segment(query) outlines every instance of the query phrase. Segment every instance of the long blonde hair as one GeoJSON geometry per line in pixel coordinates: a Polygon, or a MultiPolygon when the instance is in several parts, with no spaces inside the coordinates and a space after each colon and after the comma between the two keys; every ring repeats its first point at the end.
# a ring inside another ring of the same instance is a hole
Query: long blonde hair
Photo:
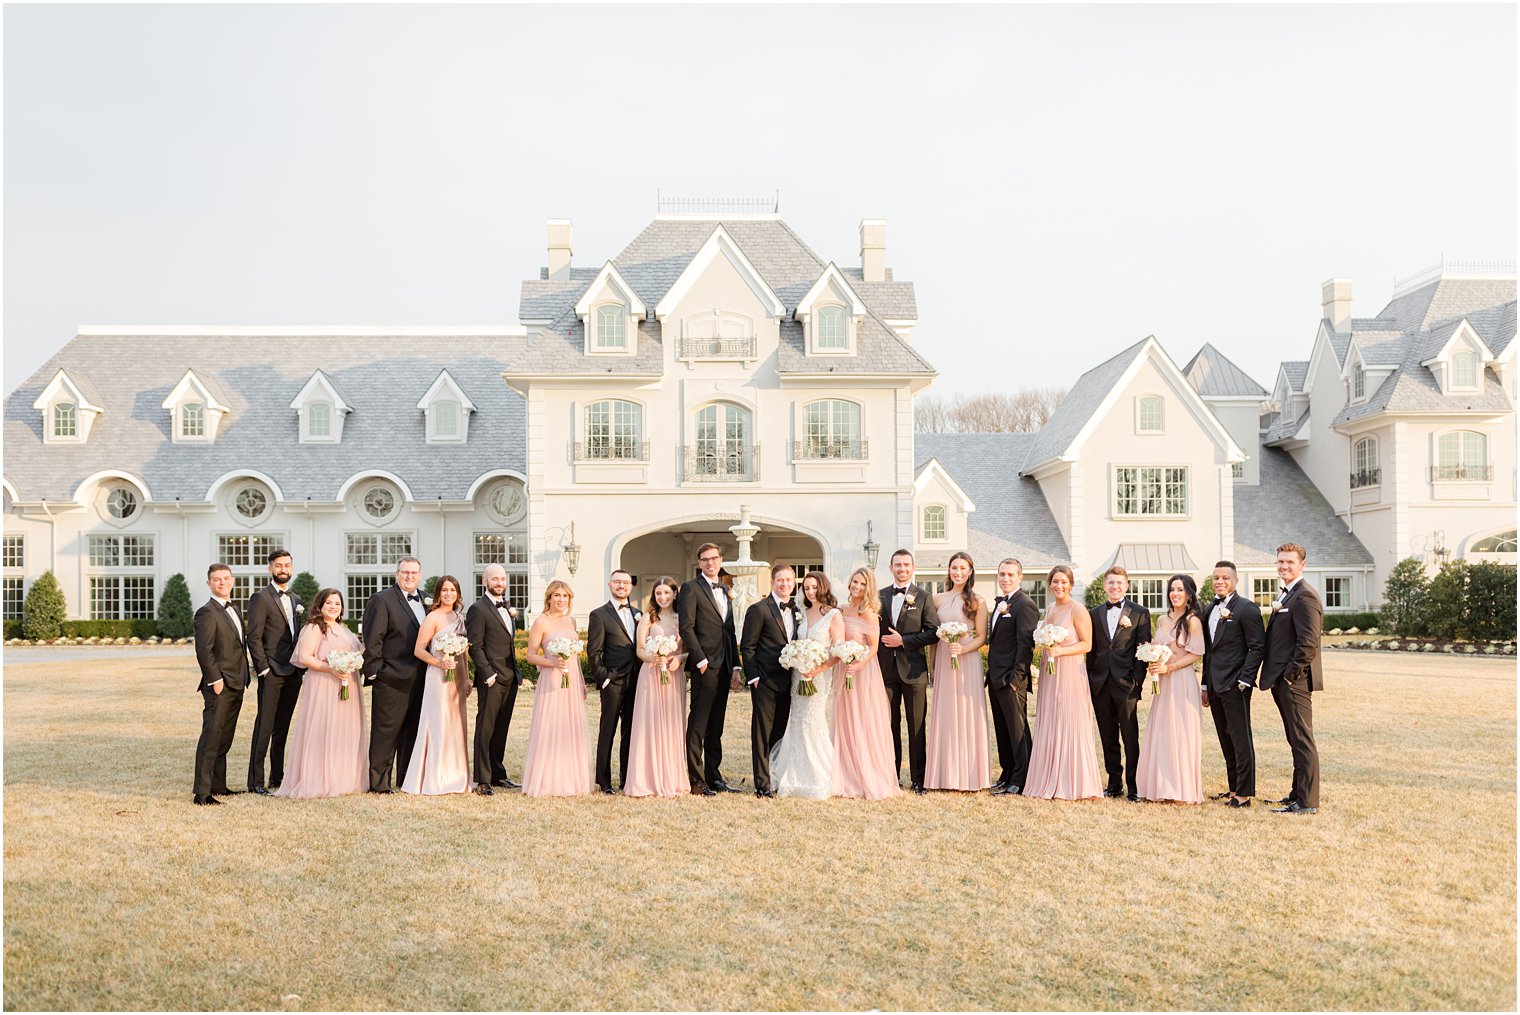
{"type": "Polygon", "coordinates": [[[547,616],[553,616],[551,602],[555,592],[562,589],[568,594],[573,606],[574,592],[568,583],[562,580],[555,579],[547,586],[544,599],[543,614],[547,616]]]}
{"type": "Polygon", "coordinates": [[[874,573],[866,567],[860,567],[852,572],[846,584],[846,594],[849,595],[848,590],[849,585],[857,575],[863,577],[866,590],[862,597],[859,609],[863,612],[869,611],[879,616],[881,612],[881,605],[879,593],[876,587],[874,573]]]}

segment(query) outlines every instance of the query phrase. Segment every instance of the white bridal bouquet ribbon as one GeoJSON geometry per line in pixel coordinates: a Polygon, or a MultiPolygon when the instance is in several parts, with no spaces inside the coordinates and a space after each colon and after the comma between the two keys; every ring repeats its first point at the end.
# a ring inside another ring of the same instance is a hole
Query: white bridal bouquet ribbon
{"type": "MultiPolygon", "coordinates": [[[[936,630],[937,637],[953,644],[958,642],[970,632],[967,624],[960,622],[947,622],[941,624],[936,630]]],[[[951,659],[952,669],[958,669],[958,657],[952,654],[951,659]]]]}
{"type": "MultiPolygon", "coordinates": [[[[562,636],[551,640],[544,647],[547,654],[556,656],[567,662],[578,655],[584,648],[584,642],[576,639],[562,636]]],[[[562,670],[562,677],[561,688],[569,688],[568,671],[562,670]]]]}
{"type": "Polygon", "coordinates": [[[328,654],[327,664],[340,673],[340,687],[339,698],[344,701],[349,700],[350,694],[349,689],[351,676],[359,672],[363,664],[363,653],[358,651],[336,650],[328,654]]]}
{"type": "Polygon", "coordinates": [[[1053,673],[1055,660],[1048,651],[1051,647],[1064,643],[1070,635],[1070,630],[1060,625],[1045,623],[1036,628],[1033,635],[1034,644],[1045,650],[1042,655],[1042,662],[1048,660],[1050,664],[1048,670],[1053,673]]]}
{"type": "Polygon", "coordinates": [[[806,676],[824,665],[829,657],[829,649],[821,643],[807,638],[792,640],[781,650],[779,661],[782,666],[799,671],[802,675],[799,680],[797,696],[811,696],[817,694],[816,685],[812,679],[806,676]]]}
{"type": "MultiPolygon", "coordinates": [[[[446,632],[439,635],[434,641],[434,650],[440,655],[447,656],[456,661],[464,654],[468,647],[469,643],[466,637],[452,632],[446,632]]],[[[442,678],[445,682],[454,680],[455,666],[451,665],[444,670],[442,678]]]]}
{"type": "Polygon", "coordinates": [[[646,639],[645,650],[657,657],[660,680],[660,685],[667,685],[669,681],[669,675],[665,665],[668,657],[675,653],[678,647],[678,639],[672,635],[652,635],[646,639]]]}
{"type": "MultiPolygon", "coordinates": [[[[1145,642],[1136,647],[1136,658],[1147,663],[1158,662],[1164,664],[1168,662],[1172,656],[1172,650],[1168,645],[1151,642],[1145,642]]],[[[1151,674],[1152,694],[1159,693],[1159,674],[1151,674]]]]}
{"type": "MultiPolygon", "coordinates": [[[[848,666],[856,664],[865,660],[868,654],[868,650],[865,645],[853,640],[845,640],[832,645],[832,655],[848,666]]],[[[847,669],[845,680],[846,690],[853,690],[853,678],[847,669]]]]}

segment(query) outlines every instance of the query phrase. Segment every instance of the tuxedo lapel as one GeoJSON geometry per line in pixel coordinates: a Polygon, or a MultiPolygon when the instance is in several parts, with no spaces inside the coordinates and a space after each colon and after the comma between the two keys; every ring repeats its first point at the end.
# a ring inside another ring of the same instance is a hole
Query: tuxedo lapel
{"type": "MultiPolygon", "coordinates": [[[[238,640],[239,644],[246,646],[246,630],[241,617],[236,622],[228,613],[228,607],[219,606],[217,612],[221,614],[221,620],[238,640]]],[[[228,601],[232,609],[237,609],[228,601]]]]}
{"type": "Polygon", "coordinates": [[[397,584],[393,588],[396,594],[395,597],[399,602],[401,611],[407,619],[414,632],[420,628],[420,622],[412,610],[406,593],[397,584]]]}

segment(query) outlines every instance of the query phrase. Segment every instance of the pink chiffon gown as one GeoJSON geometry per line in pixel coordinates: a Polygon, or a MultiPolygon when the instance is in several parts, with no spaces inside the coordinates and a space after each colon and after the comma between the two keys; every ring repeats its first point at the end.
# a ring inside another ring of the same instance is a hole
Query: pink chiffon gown
{"type": "MultiPolygon", "coordinates": [[[[833,677],[833,692],[835,696],[835,760],[832,792],[835,796],[878,800],[900,795],[900,790],[891,738],[889,702],[875,650],[870,652],[853,678],[853,687],[847,688],[846,667],[839,663],[833,677]]],[[[880,630],[877,622],[844,615],[845,638],[870,647],[869,635],[874,637],[880,630]]]]}
{"type": "MultiPolygon", "coordinates": [[[[1036,716],[1030,765],[1023,795],[1051,799],[1087,799],[1101,796],[1103,785],[1099,774],[1093,724],[1093,710],[1084,654],[1059,656],[1052,673],[1049,664],[1041,664],[1036,686],[1036,716]]],[[[1047,613],[1045,622],[1065,627],[1070,633],[1064,644],[1076,644],[1073,604],[1064,608],[1054,607],[1047,613]]]]}
{"type": "MultiPolygon", "coordinates": [[[[351,676],[348,701],[340,700],[340,679],[332,674],[308,670],[302,681],[295,725],[290,739],[284,779],[274,794],[279,797],[296,798],[332,797],[368,790],[368,740],[360,675],[351,676]]],[[[325,635],[317,624],[307,624],[302,628],[292,662],[304,666],[303,659],[325,662],[332,651],[360,651],[360,641],[341,623],[334,623],[325,635]]]]}
{"type": "MultiPolygon", "coordinates": [[[[417,736],[405,778],[400,788],[402,792],[425,795],[467,793],[471,787],[468,745],[467,698],[471,688],[466,659],[462,654],[457,660],[452,680],[444,680],[444,671],[429,665],[426,671],[417,736]]],[[[434,640],[433,652],[437,655],[437,639],[448,633],[467,635],[463,617],[456,617],[455,624],[440,631],[434,640]]]]}
{"type": "MultiPolygon", "coordinates": [[[[1201,775],[1201,689],[1194,668],[1190,666],[1161,676],[1159,690],[1153,697],[1139,756],[1136,779],[1138,795],[1145,800],[1202,803],[1204,798],[1201,775]]],[[[1185,652],[1201,656],[1205,650],[1202,630],[1178,644],[1173,618],[1168,613],[1159,620],[1153,639],[1154,643],[1170,645],[1175,655],[1185,652]]]]}
{"type": "MultiPolygon", "coordinates": [[[[978,791],[991,786],[988,750],[988,707],[984,687],[984,666],[979,652],[962,653],[953,668],[948,642],[939,642],[935,648],[930,713],[927,732],[927,755],[924,785],[926,789],[978,791]]],[[[962,595],[954,594],[946,597],[937,609],[941,623],[957,622],[965,624],[971,630],[963,641],[974,637],[975,618],[966,616],[962,595]]]]}
{"type": "MultiPolygon", "coordinates": [[[[578,658],[569,661],[569,687],[561,687],[560,671],[542,671],[536,684],[524,767],[523,794],[527,796],[571,796],[591,793],[593,789],[593,761],[588,734],[584,676],[578,658]]],[[[578,638],[572,622],[565,620],[562,628],[545,632],[544,645],[558,637],[578,638]]]]}
{"type": "MultiPolygon", "coordinates": [[[[636,797],[689,795],[690,788],[686,759],[685,733],[686,691],[683,653],[676,656],[677,668],[664,684],[654,663],[644,662],[638,674],[631,730],[628,770],[623,789],[624,795],[636,797]]],[[[645,637],[678,636],[678,626],[673,614],[670,621],[652,623],[645,637]]]]}

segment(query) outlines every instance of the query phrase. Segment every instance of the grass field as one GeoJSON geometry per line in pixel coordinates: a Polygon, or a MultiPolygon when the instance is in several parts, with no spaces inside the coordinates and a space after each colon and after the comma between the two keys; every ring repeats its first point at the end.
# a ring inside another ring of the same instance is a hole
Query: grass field
{"type": "MultiPolygon", "coordinates": [[[[1322,813],[1314,817],[1104,800],[1077,804],[940,793],[879,803],[722,798],[528,800],[514,793],[434,799],[368,795],[304,802],[237,796],[218,809],[192,807],[189,787],[200,712],[191,656],[38,663],[8,650],[4,670],[4,1007],[196,1009],[1019,1008],[1514,1009],[1516,1001],[1516,673],[1513,661],[1332,653],[1314,712],[1323,765],[1322,813]]],[[[1257,696],[1258,787],[1265,796],[1286,793],[1290,762],[1274,707],[1257,696]]],[[[748,776],[748,702],[736,695],[725,735],[730,780],[748,776]]],[[[520,776],[532,695],[524,695],[512,728],[507,767],[520,776]]],[[[245,768],[254,707],[247,703],[229,766],[235,789],[245,768]]],[[[1222,761],[1205,717],[1205,790],[1223,789],[1222,761]]]]}

